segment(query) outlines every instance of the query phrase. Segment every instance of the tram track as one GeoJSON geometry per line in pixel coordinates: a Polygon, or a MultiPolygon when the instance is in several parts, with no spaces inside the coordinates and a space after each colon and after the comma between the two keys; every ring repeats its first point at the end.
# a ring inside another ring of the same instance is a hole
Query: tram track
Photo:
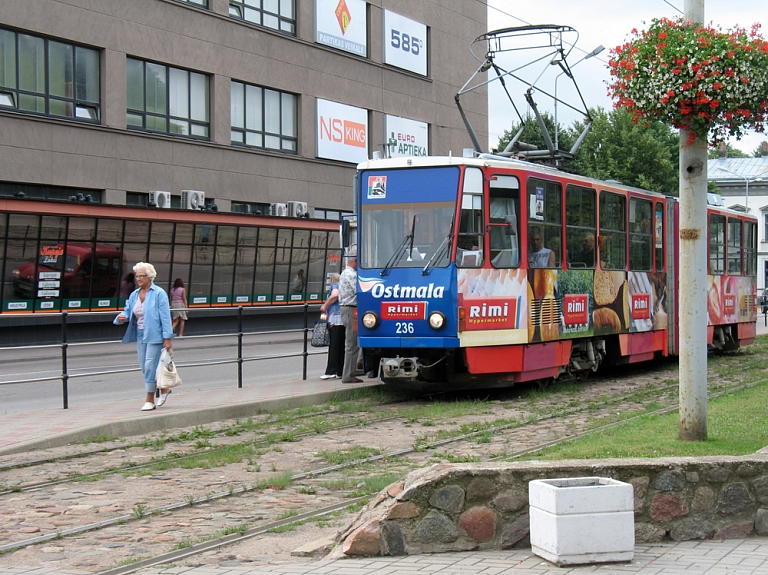
{"type": "MultiPolygon", "coordinates": [[[[356,459],[343,464],[315,468],[291,475],[291,482],[297,484],[306,480],[314,480],[323,475],[342,473],[346,470],[359,470],[381,462],[388,462],[416,454],[425,457],[448,445],[453,445],[454,451],[460,451],[473,443],[477,445],[478,436],[490,434],[496,436],[507,433],[526,432],[530,427],[556,420],[564,421],[569,417],[583,415],[586,411],[602,409],[607,410],[620,403],[640,405],[644,399],[654,401],[677,390],[677,384],[668,384],[656,382],[634,390],[632,386],[602,400],[592,400],[570,408],[561,407],[562,399],[555,394],[544,393],[535,405],[551,403],[551,407],[542,407],[505,424],[495,424],[491,421],[466,434],[453,432],[452,436],[429,441],[417,438],[408,446],[381,452],[365,458],[356,459]]],[[[178,501],[143,509],[142,513],[122,514],[105,521],[93,521],[72,530],[63,530],[37,537],[14,542],[0,548],[0,552],[9,552],[14,549],[56,540],[61,541],[84,533],[154,516],[172,514],[184,509],[225,499],[230,496],[251,494],[258,491],[252,484],[250,487],[236,487],[195,497],[187,496],[183,502],[178,501]]],[[[370,433],[378,433],[373,428],[386,422],[396,422],[401,427],[409,425],[406,419],[391,415],[387,417],[372,417],[363,427],[359,417],[357,422],[344,428],[370,429],[370,433]]],[[[502,459],[512,459],[530,451],[573,438],[575,433],[552,440],[538,442],[525,448],[505,452],[502,459]]],[[[595,379],[590,383],[598,387],[612,387],[624,385],[620,378],[611,382],[610,377],[604,380],[595,379]]],[[[665,375],[646,370],[636,370],[623,378],[635,378],[639,374],[652,373],[658,381],[665,375]]],[[[613,421],[604,426],[597,426],[583,433],[589,433],[621,423],[613,421]]],[[[104,451],[98,451],[93,455],[79,454],[84,458],[101,456],[104,451]]],[[[676,408],[676,402],[672,401],[662,409],[668,410],[676,408]]],[[[722,393],[733,391],[737,386],[726,385],[722,393]]],[[[145,462],[144,468],[157,465],[157,461],[145,462]]],[[[265,527],[277,522],[271,521],[257,528],[264,532],[265,527]]],[[[345,430],[340,427],[328,433],[340,434],[345,430]]],[[[58,484],[76,481],[71,478],[64,478],[58,484]]],[[[649,415],[656,411],[641,411],[637,415],[649,415]]],[[[329,416],[331,412],[326,411],[315,415],[329,416]]],[[[232,544],[233,538],[229,534],[226,544],[232,544]]],[[[326,507],[317,508],[321,515],[326,507]]],[[[312,437],[312,432],[307,432],[306,438],[312,437]]],[[[310,511],[306,518],[313,517],[310,511]]]]}

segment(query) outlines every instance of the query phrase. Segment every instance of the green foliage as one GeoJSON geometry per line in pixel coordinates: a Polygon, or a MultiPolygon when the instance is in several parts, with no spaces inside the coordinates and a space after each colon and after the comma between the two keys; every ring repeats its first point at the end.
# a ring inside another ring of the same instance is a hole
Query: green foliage
{"type": "Polygon", "coordinates": [[[768,381],[757,386],[709,400],[707,417],[708,439],[700,442],[690,442],[679,439],[679,414],[675,412],[662,415],[646,415],[632,419],[619,426],[576,439],[525,457],[527,459],[559,459],[698,456],[721,455],[744,455],[753,453],[768,444],[768,427],[754,424],[765,419],[765,406],[768,401],[768,381]]]}
{"type": "MultiPolygon", "coordinates": [[[[631,115],[624,110],[618,109],[607,112],[602,107],[590,111],[594,121],[571,166],[577,174],[604,180],[615,180],[624,184],[676,196],[679,190],[678,176],[679,164],[679,136],[674,130],[659,122],[652,122],[647,125],[633,123],[631,115]]],[[[575,122],[570,129],[572,134],[579,134],[583,130],[584,122],[575,122]]]]}
{"type": "MultiPolygon", "coordinates": [[[[537,149],[546,150],[547,148],[544,138],[537,121],[535,117],[529,114],[523,118],[525,126],[524,130],[518,142],[534,145],[537,149]]],[[[558,134],[558,147],[562,150],[570,150],[579,134],[574,135],[560,124],[558,134]]],[[[518,131],[520,127],[520,123],[515,123],[509,130],[505,130],[498,143],[497,151],[503,151],[518,131]]],[[[555,141],[555,124],[554,119],[547,111],[541,114],[553,145],[555,141]]]]}
{"type": "MultiPolygon", "coordinates": [[[[731,158],[746,158],[751,156],[738,149],[733,147],[730,143],[726,143],[726,157],[731,158]]],[[[719,157],[719,146],[709,146],[708,151],[708,158],[714,159],[719,157]]],[[[756,157],[760,157],[760,148],[758,145],[756,157]]]]}

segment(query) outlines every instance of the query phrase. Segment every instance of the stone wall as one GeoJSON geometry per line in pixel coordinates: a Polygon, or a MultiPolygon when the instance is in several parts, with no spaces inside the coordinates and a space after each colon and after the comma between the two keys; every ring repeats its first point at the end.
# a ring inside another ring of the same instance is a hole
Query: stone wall
{"type": "Polygon", "coordinates": [[[531,480],[578,477],[608,477],[632,484],[634,488],[635,538],[637,543],[658,542],[666,539],[677,540],[742,538],[751,535],[768,535],[768,450],[751,456],[733,457],[592,460],[490,464],[437,465],[410,473],[403,481],[393,484],[376,496],[349,526],[338,533],[339,544],[331,556],[399,555],[484,549],[504,549],[529,546],[528,484],[531,480]]]}

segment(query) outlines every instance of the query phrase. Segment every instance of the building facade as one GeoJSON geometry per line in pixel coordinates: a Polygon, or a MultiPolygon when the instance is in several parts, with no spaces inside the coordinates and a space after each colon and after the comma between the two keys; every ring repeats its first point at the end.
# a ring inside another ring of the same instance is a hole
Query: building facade
{"type": "MultiPolygon", "coordinates": [[[[173,207],[196,207],[182,204],[182,190],[200,191],[199,199],[221,211],[268,213],[271,204],[306,202],[310,216],[333,219],[352,208],[351,188],[356,164],[378,151],[385,155],[459,154],[471,144],[453,97],[478,66],[468,49],[469,43],[487,30],[487,8],[485,0],[87,0],[3,0],[0,23],[0,196],[90,199],[95,202],[123,205],[151,205],[170,200],[173,207]]],[[[479,90],[465,96],[462,102],[479,137],[487,140],[487,91],[479,90]]]]}

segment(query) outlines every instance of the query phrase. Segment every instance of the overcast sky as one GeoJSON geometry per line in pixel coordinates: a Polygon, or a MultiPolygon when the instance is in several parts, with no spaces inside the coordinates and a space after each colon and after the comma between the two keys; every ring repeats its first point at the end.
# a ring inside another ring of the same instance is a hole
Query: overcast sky
{"type": "MultiPolygon", "coordinates": [[[[607,95],[609,50],[625,42],[634,27],[642,31],[653,18],[682,16],[685,0],[535,0],[529,3],[510,0],[487,0],[489,30],[532,24],[553,24],[569,26],[578,32],[578,36],[566,36],[564,40],[578,40],[567,59],[588,108],[601,106],[607,110],[612,109],[612,101],[607,95]],[[606,49],[597,56],[577,63],[582,57],[602,44],[606,49]]],[[[753,23],[763,23],[762,36],[768,39],[768,0],[705,0],[705,21],[727,30],[737,26],[749,29],[753,23]]],[[[518,118],[497,81],[489,85],[489,148],[496,147],[499,138],[518,118]]],[[[555,79],[561,70],[557,67],[548,65],[544,62],[518,72],[531,82],[542,73],[536,85],[553,95],[555,88],[555,79]]],[[[496,62],[504,70],[513,70],[528,62],[526,51],[497,55],[496,62]]],[[[565,75],[557,79],[557,96],[571,104],[578,104],[579,100],[565,75]]],[[[732,145],[750,154],[768,135],[750,133],[740,141],[732,140],[732,145]]],[[[526,86],[509,79],[506,84],[518,108],[524,115],[528,108],[523,97],[526,86]]],[[[574,120],[584,117],[559,103],[557,109],[558,122],[563,126],[571,126],[574,120]]],[[[552,99],[541,93],[533,97],[541,111],[555,112],[552,99]]],[[[473,51],[482,58],[484,54],[482,49],[473,51]]]]}

